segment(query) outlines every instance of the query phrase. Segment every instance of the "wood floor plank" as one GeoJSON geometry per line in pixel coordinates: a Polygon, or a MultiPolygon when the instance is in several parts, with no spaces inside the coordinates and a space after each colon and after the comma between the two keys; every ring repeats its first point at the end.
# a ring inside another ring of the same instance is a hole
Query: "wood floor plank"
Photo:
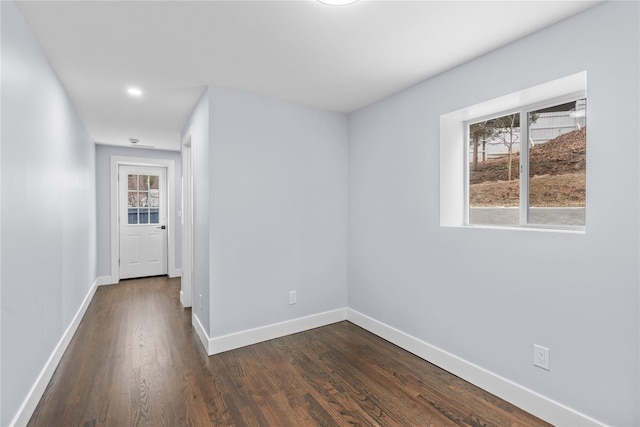
{"type": "Polygon", "coordinates": [[[208,357],[191,325],[191,309],[182,309],[179,299],[180,279],[156,277],[123,281],[119,284],[98,289],[29,423],[29,427],[50,426],[270,426],[284,427],[329,426],[548,426],[543,421],[348,322],[342,322],[208,357]]]}

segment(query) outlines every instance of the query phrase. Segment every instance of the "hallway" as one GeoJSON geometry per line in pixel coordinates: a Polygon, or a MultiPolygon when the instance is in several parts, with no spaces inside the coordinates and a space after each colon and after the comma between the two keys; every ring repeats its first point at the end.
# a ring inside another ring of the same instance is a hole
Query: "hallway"
{"type": "Polygon", "coordinates": [[[347,322],[343,322],[208,357],[190,324],[190,309],[183,310],[179,301],[180,280],[161,277],[126,280],[119,284],[99,288],[28,426],[108,426],[247,425],[267,426],[350,425],[547,425],[499,399],[347,322]]]}

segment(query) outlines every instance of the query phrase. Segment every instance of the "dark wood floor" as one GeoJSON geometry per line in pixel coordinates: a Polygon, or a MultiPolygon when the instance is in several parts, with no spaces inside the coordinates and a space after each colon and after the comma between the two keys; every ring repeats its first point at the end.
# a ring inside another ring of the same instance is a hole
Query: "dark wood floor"
{"type": "Polygon", "coordinates": [[[533,426],[546,424],[513,406],[347,322],[343,322],[208,357],[191,326],[189,310],[182,309],[179,300],[179,279],[157,278],[122,281],[119,285],[100,287],[30,421],[29,426],[207,426],[211,425],[286,426],[331,426],[354,425],[415,426],[467,425],[480,426],[533,426]]]}

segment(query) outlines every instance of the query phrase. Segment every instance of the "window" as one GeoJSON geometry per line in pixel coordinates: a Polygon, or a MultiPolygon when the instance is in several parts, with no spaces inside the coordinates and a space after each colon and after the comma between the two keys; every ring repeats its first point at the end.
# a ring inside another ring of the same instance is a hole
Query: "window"
{"type": "Polygon", "coordinates": [[[142,175],[128,174],[128,224],[159,224],[159,177],[155,175],[142,175]]]}
{"type": "Polygon", "coordinates": [[[584,232],[586,221],[586,133],[587,117],[586,72],[581,72],[472,105],[440,116],[440,226],[480,226],[561,230],[584,232]]]}
{"type": "Polygon", "coordinates": [[[585,226],[586,154],[586,98],[581,98],[563,102],[530,106],[502,115],[468,123],[467,134],[469,148],[468,177],[468,224],[517,226],[521,225],[566,227],[585,226]]]}

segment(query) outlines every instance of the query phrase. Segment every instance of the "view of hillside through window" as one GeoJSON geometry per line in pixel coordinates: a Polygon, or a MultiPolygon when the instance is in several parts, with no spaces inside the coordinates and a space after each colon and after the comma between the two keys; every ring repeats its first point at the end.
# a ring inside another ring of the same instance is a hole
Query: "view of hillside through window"
{"type": "Polygon", "coordinates": [[[532,111],[524,111],[474,123],[469,126],[469,224],[517,225],[521,224],[520,165],[520,154],[523,147],[529,149],[529,156],[527,184],[529,205],[521,207],[526,210],[527,224],[570,226],[585,226],[586,190],[586,99],[579,100],[532,111]],[[522,142],[520,122],[521,114],[529,114],[528,144],[522,142]]]}

